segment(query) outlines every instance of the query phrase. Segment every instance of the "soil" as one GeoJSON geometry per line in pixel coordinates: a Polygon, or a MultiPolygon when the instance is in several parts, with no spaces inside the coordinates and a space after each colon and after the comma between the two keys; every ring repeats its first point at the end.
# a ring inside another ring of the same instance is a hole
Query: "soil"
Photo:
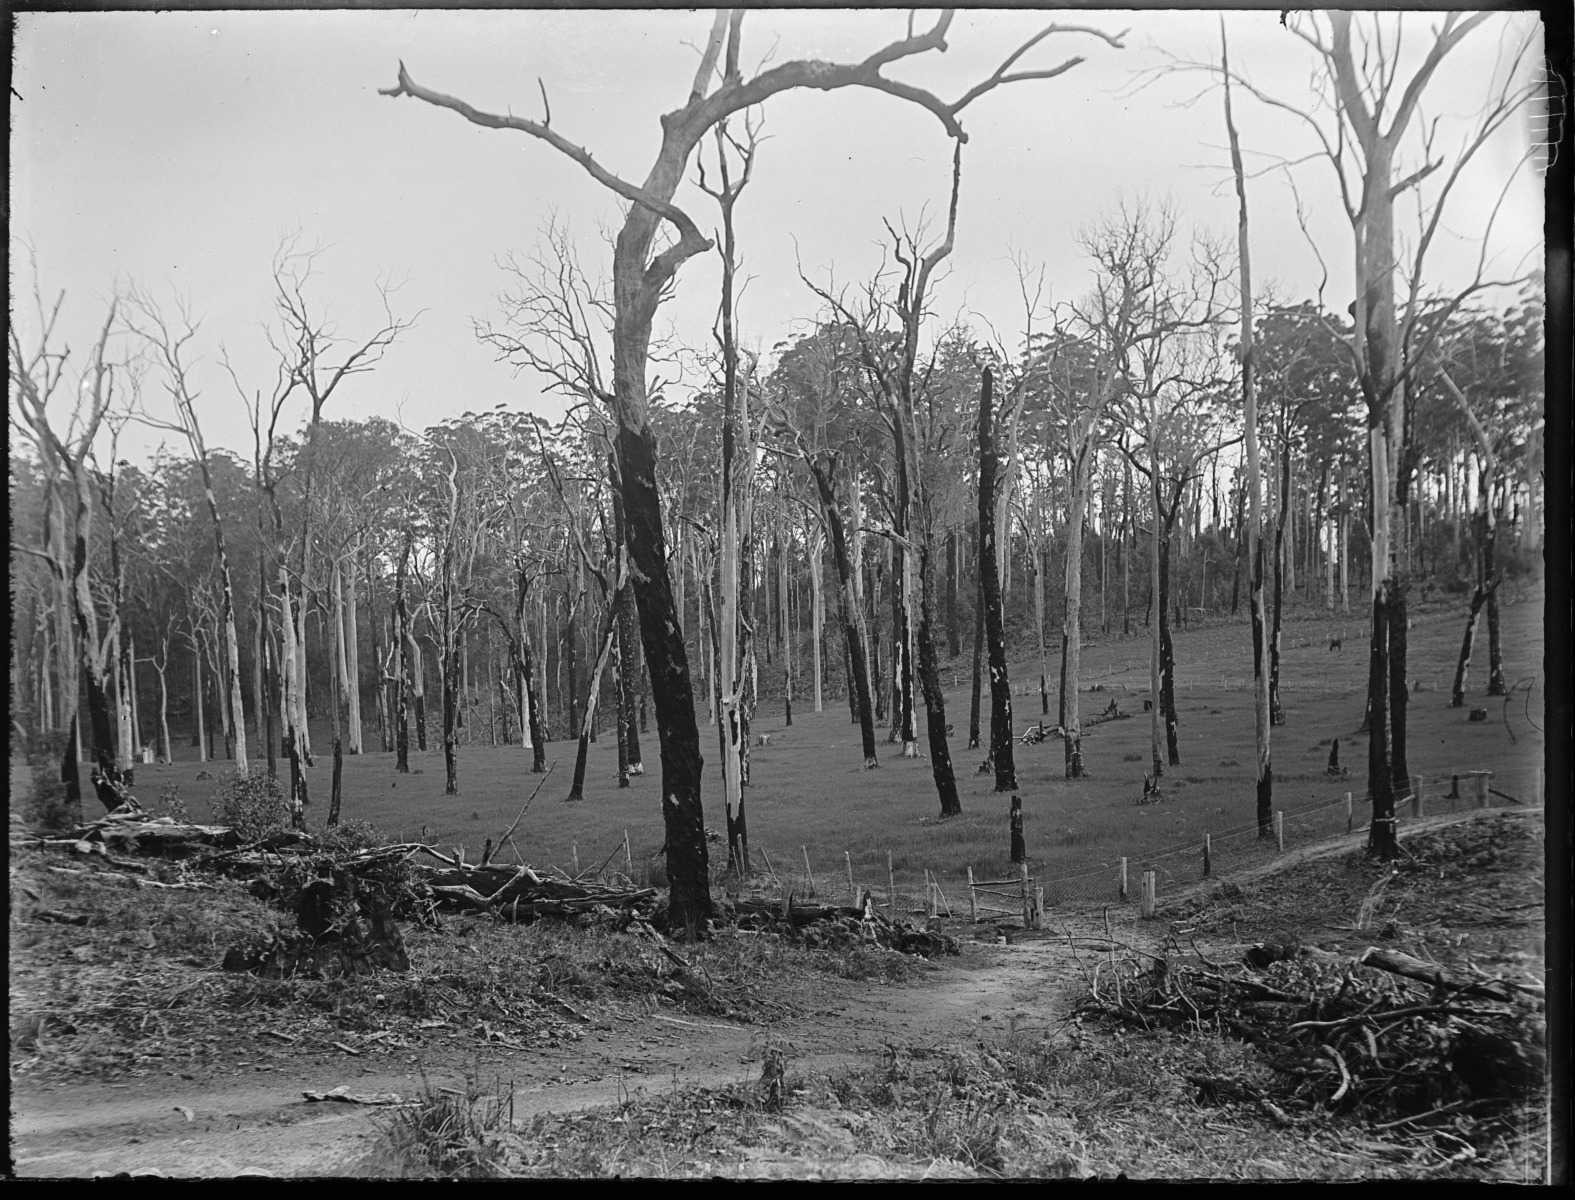
{"type": "Polygon", "coordinates": [[[974,1041],[997,1031],[1049,1028],[1066,1019],[1083,987],[1086,954],[1070,949],[1069,938],[1104,934],[1145,949],[1180,939],[1214,954],[1267,938],[1349,952],[1380,943],[1448,965],[1472,964],[1517,980],[1542,982],[1542,813],[1526,809],[1429,818],[1406,826],[1402,846],[1427,852],[1425,861],[1406,864],[1373,895],[1388,869],[1364,858],[1358,834],[1287,855],[1263,870],[1177,894],[1162,905],[1156,921],[1140,921],[1133,910],[1052,912],[1042,933],[961,923],[948,929],[962,942],[963,954],[931,964],[904,983],[817,978],[813,1002],[766,1026],[672,1015],[655,1005],[598,1022],[581,1037],[525,1050],[481,1045],[457,1033],[410,1048],[366,1044],[356,1055],[304,1036],[291,1043],[249,1016],[227,1032],[239,1064],[193,1063],[190,1068],[118,1082],[18,1070],[19,1047],[13,1034],[11,1167],[19,1177],[62,1177],[154,1173],[172,1176],[354,1176],[380,1173],[377,1142],[389,1108],[341,1102],[310,1102],[302,1093],[344,1087],[361,1096],[393,1092],[406,1101],[426,1088],[465,1088],[468,1081],[508,1080],[513,1088],[515,1117],[583,1110],[680,1089],[711,1088],[759,1077],[764,1040],[785,1050],[797,1075],[825,1074],[868,1063],[889,1049],[974,1041]]]}

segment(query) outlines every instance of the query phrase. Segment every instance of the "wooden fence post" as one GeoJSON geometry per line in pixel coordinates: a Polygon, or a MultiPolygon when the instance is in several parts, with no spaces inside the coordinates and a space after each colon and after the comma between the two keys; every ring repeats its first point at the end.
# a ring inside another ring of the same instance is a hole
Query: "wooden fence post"
{"type": "Polygon", "coordinates": [[[857,894],[854,882],[854,878],[850,852],[845,851],[845,857],[848,883],[850,895],[854,898],[850,903],[857,904],[857,894]]]}
{"type": "Polygon", "coordinates": [[[1034,901],[1033,916],[1031,927],[1035,929],[1043,929],[1043,920],[1045,905],[1043,887],[1037,886],[1034,889],[1034,901]]]}
{"type": "Polygon", "coordinates": [[[1493,772],[1482,770],[1474,770],[1470,772],[1476,792],[1476,807],[1485,808],[1489,806],[1489,790],[1493,772]]]}
{"type": "Polygon", "coordinates": [[[888,877],[888,892],[890,919],[895,923],[897,916],[897,905],[894,878],[892,854],[888,850],[887,855],[888,877]]]}
{"type": "Polygon", "coordinates": [[[1346,829],[1348,834],[1352,832],[1354,827],[1353,798],[1353,794],[1349,791],[1344,794],[1347,821],[1346,822],[1346,829]]]}
{"type": "Polygon", "coordinates": [[[626,856],[626,873],[632,882],[633,875],[632,868],[632,855],[629,837],[627,829],[625,830],[624,845],[626,856]]]}
{"type": "Polygon", "coordinates": [[[925,915],[927,920],[932,920],[936,918],[937,912],[935,885],[928,869],[925,869],[925,915]]]}
{"type": "Polygon", "coordinates": [[[1206,831],[1203,844],[1203,877],[1208,878],[1211,874],[1211,840],[1210,836],[1206,831]]]}
{"type": "Polygon", "coordinates": [[[1128,897],[1128,861],[1127,857],[1120,857],[1119,862],[1119,899],[1124,902],[1128,897]]]}
{"type": "Polygon", "coordinates": [[[1156,906],[1156,873],[1153,869],[1142,873],[1142,891],[1140,905],[1142,918],[1151,919],[1155,916],[1156,906]]]}
{"type": "Polygon", "coordinates": [[[1415,774],[1411,777],[1412,793],[1412,815],[1415,819],[1425,815],[1425,804],[1423,792],[1423,777],[1415,774]]]}
{"type": "Polygon", "coordinates": [[[816,888],[807,851],[807,847],[801,846],[806,869],[806,874],[808,882],[808,893],[812,896],[816,894],[816,888]]]}
{"type": "Polygon", "coordinates": [[[970,923],[978,923],[977,899],[972,868],[970,864],[967,869],[967,875],[969,895],[970,915],[970,923]]]}
{"type": "Polygon", "coordinates": [[[1020,864],[1020,894],[1025,928],[1029,927],[1030,921],[1030,904],[1028,864],[1023,860],[1020,864]]]}
{"type": "Polygon", "coordinates": [[[1284,810],[1276,810],[1274,822],[1277,845],[1278,852],[1283,853],[1284,849],[1284,810]]]}

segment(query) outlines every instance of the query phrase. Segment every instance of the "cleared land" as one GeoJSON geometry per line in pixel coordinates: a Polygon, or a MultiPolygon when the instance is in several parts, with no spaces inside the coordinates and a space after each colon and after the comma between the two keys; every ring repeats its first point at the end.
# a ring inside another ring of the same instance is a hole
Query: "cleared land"
{"type": "MultiPolygon", "coordinates": [[[[1367,861],[1360,834],[1229,862],[1210,883],[1162,889],[1159,921],[1141,921],[1134,909],[1054,907],[1044,933],[947,922],[963,954],[931,963],[868,946],[810,946],[786,934],[724,930],[679,972],[644,940],[603,926],[498,925],[457,917],[406,929],[411,973],[346,980],[267,980],[218,970],[227,944],[281,917],[238,881],[198,877],[157,863],[140,886],[92,858],[12,848],[10,893],[12,1158],[20,1175],[155,1171],[178,1175],[465,1174],[906,1177],[978,1175],[1541,1179],[1545,1138],[1534,1102],[1484,1123],[1425,1128],[1315,1106],[1283,1123],[1261,1107],[1198,1094],[1196,1074],[1263,1077],[1259,1048],[1219,1034],[1126,1031],[1073,1014],[1102,956],[1087,941],[1108,936],[1139,954],[1184,950],[1225,962],[1252,941],[1296,942],[1346,954],[1376,944],[1453,968],[1533,983],[1543,978],[1541,813],[1495,799],[1502,809],[1403,819],[1404,871],[1367,861]],[[306,1100],[341,1086],[360,1097],[419,1100],[398,1109],[306,1100]]],[[[1030,850],[1046,880],[1127,854],[1140,856],[1251,820],[1251,727],[1238,624],[1179,633],[1183,756],[1159,807],[1136,807],[1149,734],[1141,710],[1146,644],[1137,640],[1090,647],[1088,680],[1118,690],[1084,696],[1091,712],[1116,695],[1134,718],[1097,727],[1088,741],[1094,780],[1067,785],[1058,742],[1020,748],[1030,850]]],[[[970,864],[984,874],[1005,868],[1006,801],[967,772],[963,820],[938,823],[927,764],[885,756],[879,772],[860,772],[844,707],[782,727],[762,713],[749,800],[752,835],[791,889],[790,862],[807,846],[823,891],[842,885],[848,848],[861,884],[882,884],[889,848],[910,885],[926,865],[952,881],[970,864]]],[[[534,783],[519,749],[466,748],[460,798],[441,797],[441,756],[418,758],[421,775],[394,777],[390,755],[346,761],[346,817],[477,852],[511,821],[534,783]]],[[[1284,807],[1340,795],[1322,771],[1334,735],[1355,780],[1362,776],[1360,649],[1330,654],[1322,617],[1286,630],[1286,727],[1275,732],[1284,807]]],[[[536,863],[620,864],[625,827],[639,861],[659,844],[656,770],[622,792],[610,776],[611,744],[600,742],[584,803],[563,804],[572,746],[553,745],[561,764],[521,825],[521,849],[536,863]]],[[[1542,747],[1518,692],[1509,707],[1482,697],[1484,644],[1470,702],[1490,707],[1490,722],[1470,725],[1441,688],[1412,695],[1412,770],[1425,776],[1486,767],[1509,793],[1532,782],[1542,747]]],[[[1420,614],[1412,631],[1412,658],[1447,682],[1461,624],[1454,610],[1420,614]]],[[[1540,602],[1505,609],[1506,674],[1512,683],[1540,670],[1540,602]]],[[[201,820],[212,785],[195,762],[138,770],[138,794],[152,801],[172,781],[201,820]]],[[[313,770],[314,826],[326,807],[328,766],[313,770]]],[[[1019,730],[1034,719],[1029,696],[1016,702],[1019,730]]],[[[966,693],[950,696],[961,730],[966,693]]]]}
{"type": "MultiPolygon", "coordinates": [[[[1141,807],[1142,779],[1149,766],[1147,642],[1141,636],[1091,644],[1084,653],[1085,690],[1081,700],[1085,724],[1114,698],[1130,718],[1096,725],[1085,733],[1085,759],[1093,778],[1068,783],[1059,739],[1015,747],[1033,869],[1046,882],[1103,869],[1108,886],[1120,855],[1133,860],[1214,840],[1223,870],[1230,855],[1254,859],[1256,836],[1230,837],[1252,827],[1255,798],[1249,628],[1233,622],[1176,633],[1182,765],[1168,770],[1163,804],[1141,807]]],[[[845,701],[829,699],[819,715],[798,699],[792,727],[784,726],[780,705],[758,710],[752,729],[770,741],[751,748],[751,781],[745,800],[755,867],[771,866],[787,888],[805,893],[804,848],[822,894],[845,894],[848,853],[857,886],[884,891],[889,851],[900,890],[918,894],[926,868],[939,876],[955,904],[968,866],[981,878],[1015,873],[1008,862],[1007,797],[992,793],[993,779],[976,773],[983,751],[966,751],[968,656],[955,660],[961,686],[946,695],[964,816],[941,822],[928,758],[903,760],[882,736],[880,769],[864,772],[845,701]]],[[[1433,781],[1475,769],[1493,770],[1500,789],[1529,802],[1541,761],[1542,603],[1531,599],[1503,610],[1505,678],[1533,685],[1505,701],[1486,697],[1486,627],[1479,632],[1468,703],[1489,708],[1489,722],[1469,723],[1466,711],[1446,707],[1463,620],[1457,605],[1417,612],[1410,635],[1410,661],[1423,689],[1412,694],[1408,745],[1411,771],[1433,781]]],[[[1330,619],[1321,613],[1290,620],[1282,638],[1282,691],[1288,724],[1273,731],[1277,807],[1292,813],[1338,802],[1349,789],[1363,800],[1367,739],[1358,735],[1365,695],[1365,641],[1359,618],[1330,619]],[[1324,772],[1334,737],[1351,777],[1331,780],[1324,772]],[[1329,630],[1344,630],[1344,650],[1328,651],[1329,630]]],[[[344,760],[344,818],[368,821],[393,838],[464,847],[471,860],[512,821],[540,778],[530,775],[528,752],[516,747],[464,746],[460,758],[460,796],[444,797],[442,758],[434,731],[431,752],[411,754],[411,775],[395,774],[392,755],[378,752],[344,760]]],[[[556,767],[515,836],[532,864],[623,869],[626,830],[638,880],[663,844],[655,724],[643,740],[647,773],[622,790],[616,785],[616,744],[610,731],[591,746],[584,802],[565,804],[576,752],[574,742],[553,742],[547,756],[556,767]]],[[[175,783],[195,818],[205,819],[216,778],[224,763],[138,767],[138,794],[148,800],[175,783]]],[[[720,757],[715,728],[702,725],[708,828],[722,831],[720,757]]],[[[1013,664],[1015,725],[1019,734],[1038,719],[1037,662],[1013,664]]],[[[317,729],[318,765],[310,771],[313,828],[323,821],[328,799],[330,737],[317,729]]],[[[1304,836],[1331,835],[1344,825],[1342,808],[1323,812],[1304,836]]],[[[725,849],[713,844],[713,863],[723,861],[725,849]]]]}

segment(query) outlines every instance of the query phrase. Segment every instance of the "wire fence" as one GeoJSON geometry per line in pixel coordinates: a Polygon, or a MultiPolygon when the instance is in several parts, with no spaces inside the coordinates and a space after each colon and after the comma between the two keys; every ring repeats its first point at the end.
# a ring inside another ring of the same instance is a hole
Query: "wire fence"
{"type": "MultiPolygon", "coordinates": [[[[987,878],[967,868],[964,876],[875,871],[876,878],[846,855],[841,863],[812,864],[806,849],[784,850],[752,843],[751,856],[768,894],[799,904],[860,906],[868,900],[881,914],[905,920],[932,916],[981,922],[999,920],[1031,923],[1047,914],[1108,906],[1127,912],[1125,919],[1135,919],[1144,903],[1144,876],[1153,872],[1153,903],[1198,884],[1227,882],[1304,847],[1371,830],[1371,796],[1365,792],[1348,792],[1273,811],[1269,824],[1261,829],[1256,821],[1155,850],[1111,857],[1070,874],[1033,860],[1015,865],[1005,877],[987,878]]],[[[1395,817],[1398,827],[1430,817],[1468,811],[1540,806],[1543,801],[1543,772],[1539,766],[1499,772],[1463,768],[1436,775],[1412,777],[1412,788],[1396,799],[1395,817]]]]}

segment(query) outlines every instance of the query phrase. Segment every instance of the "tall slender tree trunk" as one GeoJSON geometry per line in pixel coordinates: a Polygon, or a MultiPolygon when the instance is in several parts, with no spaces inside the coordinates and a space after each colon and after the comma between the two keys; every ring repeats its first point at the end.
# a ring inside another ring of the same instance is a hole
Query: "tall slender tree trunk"
{"type": "Polygon", "coordinates": [[[1064,731],[1065,774],[1068,779],[1082,778],[1085,774],[1081,750],[1081,731],[1079,702],[1083,539],[1084,518],[1090,485],[1092,446],[1086,442],[1073,450],[1069,514],[1065,552],[1063,640],[1062,727],[1064,731]]]}
{"type": "Polygon", "coordinates": [[[193,656],[193,681],[194,744],[198,750],[198,763],[207,763],[208,757],[206,731],[205,692],[202,675],[200,641],[194,631],[192,646],[193,656]]]}
{"type": "Polygon", "coordinates": [[[808,464],[816,482],[825,522],[829,529],[833,555],[840,582],[845,636],[850,658],[852,691],[855,695],[865,769],[878,767],[870,681],[866,661],[864,624],[857,591],[857,568],[837,504],[832,472],[835,466],[824,466],[813,458],[808,458],[808,464]]]}
{"type": "MultiPolygon", "coordinates": [[[[1274,546],[1273,613],[1270,641],[1270,720],[1272,725],[1283,725],[1285,720],[1279,692],[1280,656],[1284,593],[1287,586],[1286,571],[1288,552],[1284,541],[1287,525],[1289,494],[1290,453],[1288,441],[1282,444],[1279,498],[1274,546]]],[[[1286,432],[1282,426],[1282,438],[1286,432]]]]}
{"type": "Polygon", "coordinates": [[[823,711],[823,675],[822,648],[824,621],[824,607],[822,573],[822,553],[824,542],[824,532],[816,526],[808,537],[808,563],[811,594],[812,659],[814,710],[817,714],[823,711]]]}
{"type": "Polygon", "coordinates": [[[961,553],[960,540],[954,527],[946,533],[946,620],[949,657],[955,659],[961,654],[961,628],[958,606],[958,578],[960,571],[959,557],[961,553]]]}
{"type": "MultiPolygon", "coordinates": [[[[1251,566],[1250,595],[1253,653],[1256,780],[1255,792],[1257,825],[1260,841],[1271,837],[1273,798],[1271,692],[1266,660],[1261,458],[1259,441],[1249,223],[1244,167],[1232,111],[1228,53],[1222,21],[1222,65],[1225,81],[1225,114],[1238,207],[1238,247],[1241,320],[1239,341],[1248,479],[1246,483],[1248,516],[1246,547],[1251,566]]],[[[1237,603],[1233,584],[1233,613],[1237,603]]]]}
{"type": "Polygon", "coordinates": [[[993,376],[988,367],[983,372],[979,414],[978,438],[980,452],[979,485],[979,575],[987,635],[991,693],[990,760],[993,764],[996,793],[1017,791],[1017,778],[1015,769],[1010,684],[1007,664],[1001,596],[1002,582],[997,560],[997,514],[996,510],[998,461],[994,437],[993,376]]]}
{"type": "Polygon", "coordinates": [[[347,751],[350,755],[360,755],[363,750],[363,729],[361,701],[359,645],[355,562],[357,554],[353,550],[348,570],[343,572],[344,631],[346,658],[346,683],[349,731],[347,751]]]}
{"type": "Polygon", "coordinates": [[[981,688],[984,633],[984,609],[982,585],[976,578],[975,624],[974,628],[970,712],[968,735],[968,750],[979,749],[981,737],[981,688]]]}
{"type": "Polygon", "coordinates": [[[962,810],[950,754],[943,692],[940,684],[933,627],[933,592],[930,557],[932,550],[928,519],[921,517],[919,577],[920,594],[917,639],[920,680],[924,692],[932,773],[936,785],[943,818],[960,815],[962,810]]]}
{"type": "Polygon", "coordinates": [[[1484,510],[1486,517],[1482,551],[1484,579],[1492,585],[1487,600],[1489,643],[1489,681],[1487,691],[1489,695],[1500,696],[1507,694],[1507,686],[1503,670],[1500,635],[1498,593],[1499,576],[1496,561],[1496,539],[1501,507],[1500,490],[1491,479],[1484,487],[1484,510]]]}

